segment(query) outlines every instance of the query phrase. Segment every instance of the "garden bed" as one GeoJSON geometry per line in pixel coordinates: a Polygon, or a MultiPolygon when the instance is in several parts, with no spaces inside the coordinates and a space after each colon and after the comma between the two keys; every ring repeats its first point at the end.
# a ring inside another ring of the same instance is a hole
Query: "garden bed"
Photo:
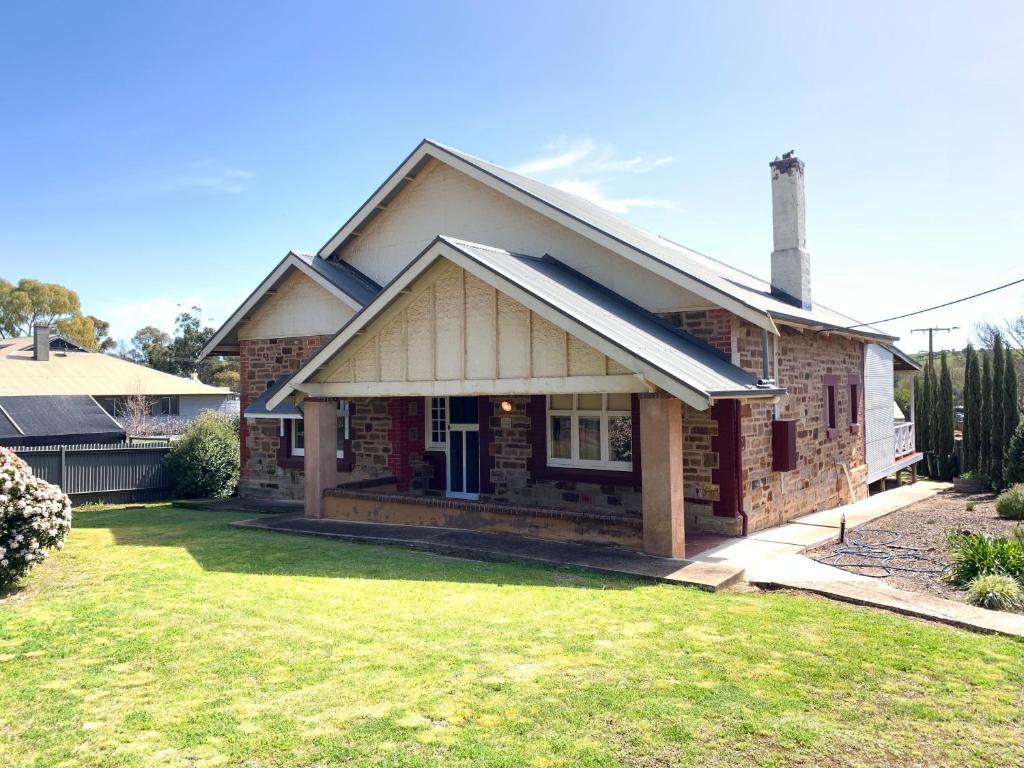
{"type": "MultiPolygon", "coordinates": [[[[1018,522],[999,518],[996,513],[994,494],[967,494],[949,490],[881,518],[867,525],[865,529],[889,531],[899,536],[889,548],[904,547],[917,548],[921,561],[896,561],[894,565],[916,567],[928,570],[948,567],[951,559],[946,541],[949,534],[964,531],[985,533],[995,536],[1010,536],[1018,522]],[[973,509],[968,510],[969,502],[973,502],[973,509]]],[[[965,602],[967,593],[965,588],[948,583],[942,579],[942,573],[915,572],[894,570],[891,576],[885,577],[885,582],[894,587],[965,602]]],[[[807,552],[808,556],[817,559],[827,558],[836,550],[836,542],[830,542],[807,552]]],[[[851,569],[856,572],[878,577],[879,569],[851,569]]],[[[865,534],[867,542],[880,541],[890,537],[865,534]]],[[[825,559],[831,564],[835,561],[825,559]]]]}

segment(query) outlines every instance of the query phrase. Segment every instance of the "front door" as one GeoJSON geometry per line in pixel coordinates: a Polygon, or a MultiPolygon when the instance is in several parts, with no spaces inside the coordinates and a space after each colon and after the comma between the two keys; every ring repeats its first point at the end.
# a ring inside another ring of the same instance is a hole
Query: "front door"
{"type": "Polygon", "coordinates": [[[480,450],[478,408],[478,400],[474,397],[451,397],[449,403],[448,452],[447,456],[448,474],[448,496],[455,498],[475,499],[479,498],[480,488],[480,450]]]}

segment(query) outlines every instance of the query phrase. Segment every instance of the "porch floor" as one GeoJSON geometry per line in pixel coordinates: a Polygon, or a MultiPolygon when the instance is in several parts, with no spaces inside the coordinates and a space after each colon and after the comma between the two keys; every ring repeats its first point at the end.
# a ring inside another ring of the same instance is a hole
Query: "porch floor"
{"type": "MultiPolygon", "coordinates": [[[[698,587],[708,591],[716,591],[741,581],[744,574],[743,568],[731,565],[656,557],[621,547],[552,541],[500,533],[479,532],[460,529],[314,519],[294,514],[261,517],[235,522],[234,526],[297,534],[337,538],[366,543],[389,544],[478,559],[523,561],[581,568],[601,572],[698,587]]],[[[727,537],[709,533],[695,533],[687,537],[686,555],[691,558],[726,541],[727,537]]]]}

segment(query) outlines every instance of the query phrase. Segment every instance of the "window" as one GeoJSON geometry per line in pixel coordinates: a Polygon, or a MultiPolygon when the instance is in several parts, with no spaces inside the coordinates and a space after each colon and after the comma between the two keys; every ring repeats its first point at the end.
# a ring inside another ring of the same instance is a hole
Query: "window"
{"type": "Polygon", "coordinates": [[[850,406],[850,425],[857,425],[859,422],[859,384],[851,382],[849,386],[850,406]]]}
{"type": "Polygon", "coordinates": [[[169,416],[177,416],[180,412],[180,404],[178,396],[165,396],[159,398],[154,407],[154,415],[169,416]]]}
{"type": "Polygon", "coordinates": [[[425,410],[426,418],[425,432],[426,436],[425,450],[446,450],[448,441],[448,397],[428,397],[425,410]]]}
{"type": "MultiPolygon", "coordinates": [[[[344,442],[349,436],[348,403],[340,400],[337,415],[337,458],[344,458],[344,442]]],[[[304,422],[302,418],[291,419],[291,456],[304,456],[304,422]]]]}
{"type": "Polygon", "coordinates": [[[632,430],[631,395],[623,393],[609,394],[550,395],[548,399],[548,465],[632,471],[632,430]]]}
{"type": "Polygon", "coordinates": [[[835,376],[826,376],[824,380],[824,392],[823,417],[828,436],[833,437],[837,427],[838,413],[837,390],[838,382],[835,376]]]}

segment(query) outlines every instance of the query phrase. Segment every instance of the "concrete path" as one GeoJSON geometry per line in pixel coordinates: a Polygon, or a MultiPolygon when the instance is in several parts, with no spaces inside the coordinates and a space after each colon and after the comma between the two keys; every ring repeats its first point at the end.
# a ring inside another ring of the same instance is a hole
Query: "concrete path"
{"type": "Polygon", "coordinates": [[[745,569],[749,578],[758,566],[767,564],[781,557],[798,554],[837,537],[841,519],[845,513],[848,528],[857,527],[932,496],[952,485],[948,483],[920,481],[915,484],[904,486],[880,493],[855,503],[807,515],[788,523],[752,534],[745,538],[735,538],[701,553],[692,559],[698,562],[733,564],[745,569]]]}
{"type": "Polygon", "coordinates": [[[837,538],[841,518],[845,514],[848,529],[860,527],[888,514],[928,498],[949,487],[948,483],[922,481],[878,494],[859,502],[805,516],[785,525],[759,532],[744,539],[735,539],[697,555],[694,561],[743,567],[747,581],[761,587],[795,589],[810,592],[838,600],[872,607],[964,628],[1024,638],[1024,616],[979,608],[958,602],[891,587],[882,579],[852,573],[811,559],[802,552],[837,538]]]}
{"type": "Polygon", "coordinates": [[[310,519],[296,514],[284,514],[234,522],[233,526],[342,539],[366,543],[389,544],[471,558],[542,563],[547,565],[570,566],[601,572],[698,587],[707,591],[715,591],[743,581],[743,568],[734,565],[655,557],[621,547],[550,541],[506,534],[480,532],[456,529],[354,522],[323,519],[310,519]]]}
{"type": "Polygon", "coordinates": [[[758,576],[750,581],[758,586],[796,589],[810,592],[841,601],[888,610],[905,615],[929,620],[977,631],[990,632],[1024,639],[1024,615],[985,609],[941,598],[891,587],[881,579],[859,576],[811,560],[794,554],[793,560],[803,560],[813,566],[845,574],[843,578],[828,575],[808,581],[802,580],[803,576],[812,573],[812,569],[796,568],[796,578],[782,570],[773,576],[758,576]]]}

